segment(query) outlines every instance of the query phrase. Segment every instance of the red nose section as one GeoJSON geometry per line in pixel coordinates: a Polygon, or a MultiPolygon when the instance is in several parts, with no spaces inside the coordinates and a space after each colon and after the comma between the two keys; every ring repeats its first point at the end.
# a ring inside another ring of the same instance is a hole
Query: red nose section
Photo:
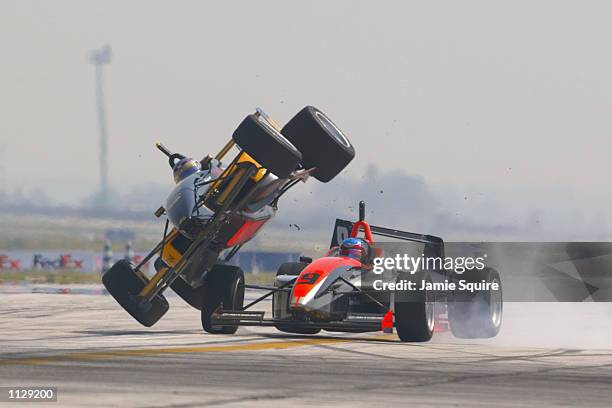
{"type": "Polygon", "coordinates": [[[300,298],[304,297],[335,269],[345,266],[354,267],[360,267],[363,265],[359,261],[351,258],[343,257],[325,257],[314,261],[310,264],[302,271],[293,288],[293,293],[292,304],[297,304],[300,298]]]}

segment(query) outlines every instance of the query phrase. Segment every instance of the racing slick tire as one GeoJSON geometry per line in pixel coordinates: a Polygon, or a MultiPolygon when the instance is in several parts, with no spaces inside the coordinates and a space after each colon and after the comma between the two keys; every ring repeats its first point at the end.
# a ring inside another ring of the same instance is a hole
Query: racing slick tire
{"type": "MultiPolygon", "coordinates": [[[[283,275],[295,276],[299,276],[301,272],[308,264],[303,262],[288,262],[280,265],[278,270],[276,276],[283,275]]],[[[279,331],[296,334],[302,334],[311,335],[318,334],[322,329],[308,328],[304,328],[293,326],[289,324],[279,324],[274,326],[279,331]]],[[[275,299],[273,295],[273,301],[272,310],[274,310],[274,303],[275,299]]]]}
{"type": "Polygon", "coordinates": [[[280,132],[302,153],[302,166],[307,169],[315,167],[316,169],[312,175],[321,182],[329,182],[344,169],[355,156],[354,148],[346,136],[324,113],[312,106],[306,106],[291,119],[280,132]]]}
{"type": "MultiPolygon", "coordinates": [[[[425,342],[430,340],[433,336],[435,324],[435,299],[434,292],[429,290],[419,290],[411,291],[403,290],[395,292],[395,323],[398,336],[402,342],[425,342]]],[[[413,275],[405,276],[401,272],[398,281],[404,279],[416,282],[417,288],[421,288],[421,281],[425,280],[431,282],[431,276],[426,272],[421,272],[413,275]]]]}
{"type": "Polygon", "coordinates": [[[251,114],[245,118],[234,132],[232,138],[241,149],[254,158],[257,162],[280,178],[285,178],[291,174],[299,165],[302,159],[302,155],[300,151],[279,132],[262,117],[251,114]]]}
{"type": "Polygon", "coordinates": [[[479,290],[472,292],[456,289],[453,294],[448,306],[449,321],[451,330],[454,336],[460,338],[490,338],[496,336],[501,328],[503,309],[503,304],[501,280],[498,272],[492,268],[485,268],[481,270],[475,269],[467,271],[459,277],[467,282],[478,283],[484,281],[491,284],[495,282],[499,285],[499,290],[479,290]]]}
{"type": "MultiPolygon", "coordinates": [[[[203,302],[204,291],[203,287],[194,288],[187,283],[179,277],[174,280],[170,286],[173,291],[182,299],[187,303],[196,309],[201,310],[202,300],[203,302]]],[[[167,265],[161,258],[157,258],[154,264],[155,269],[158,273],[163,267],[167,267],[167,265]]]]}
{"type": "Polygon", "coordinates": [[[102,281],[106,289],[121,306],[135,319],[144,326],[149,327],[153,326],[168,310],[169,306],[167,301],[163,295],[157,294],[150,303],[145,306],[140,304],[140,300],[137,296],[146,285],[143,279],[137,274],[129,261],[125,260],[120,260],[103,274],[102,281]]]}
{"type": "Polygon", "coordinates": [[[210,334],[233,334],[238,330],[238,325],[216,325],[212,324],[212,315],[219,307],[223,310],[241,310],[244,302],[245,283],[243,271],[238,266],[226,265],[215,265],[208,273],[205,281],[201,307],[201,320],[203,329],[210,334]]]}

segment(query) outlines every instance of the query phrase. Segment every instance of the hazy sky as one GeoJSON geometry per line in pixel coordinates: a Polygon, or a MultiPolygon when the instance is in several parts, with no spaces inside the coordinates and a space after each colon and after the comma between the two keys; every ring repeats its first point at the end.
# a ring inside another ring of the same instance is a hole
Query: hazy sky
{"type": "Polygon", "coordinates": [[[186,1],[0,1],[0,181],[11,191],[20,186],[30,189],[41,187],[56,201],[77,202],[98,188],[98,138],[94,94],[94,71],[87,58],[92,49],[108,43],[113,47],[113,61],[105,73],[110,140],[110,178],[114,187],[126,191],[138,183],[171,183],[168,167],[152,144],[159,139],[173,149],[199,157],[218,149],[243,117],[259,105],[283,123],[306,104],[312,104],[327,112],[354,142],[358,154],[346,174],[360,176],[371,162],[382,171],[400,170],[421,176],[433,190],[474,191],[505,191],[509,206],[546,200],[549,191],[562,192],[545,205],[572,207],[558,198],[573,200],[580,195],[581,207],[612,202],[608,180],[612,142],[612,31],[610,2],[514,1],[383,2],[327,1],[190,2],[186,1]]]}

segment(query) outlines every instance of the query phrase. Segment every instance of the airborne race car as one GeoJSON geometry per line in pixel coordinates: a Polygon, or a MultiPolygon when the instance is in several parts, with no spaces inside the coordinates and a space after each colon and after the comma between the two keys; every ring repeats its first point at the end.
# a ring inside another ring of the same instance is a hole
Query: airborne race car
{"type": "Polygon", "coordinates": [[[455,290],[446,291],[422,290],[376,290],[374,283],[377,275],[372,274],[372,257],[383,255],[383,245],[377,248],[373,235],[424,245],[421,251],[428,256],[444,258],[444,241],[438,237],[407,232],[369,225],[365,220],[365,204],[361,201],[359,221],[355,223],[337,218],[330,250],[325,257],[315,260],[303,257],[297,262],[285,263],[279,267],[273,288],[245,285],[254,289],[269,289],[268,293],[245,306],[236,308],[244,294],[239,287],[228,298],[235,309],[227,311],[222,304],[203,323],[206,331],[208,323],[215,327],[224,327],[227,332],[235,331],[238,326],[273,326],[284,332],[303,334],[316,334],[322,330],[337,332],[392,332],[394,326],[400,339],[405,342],[422,342],[430,340],[434,332],[451,330],[457,338],[493,338],[500,330],[503,310],[500,275],[492,268],[472,269],[460,274],[447,270],[420,270],[414,274],[403,272],[391,274],[391,282],[412,281],[418,289],[424,282],[448,281],[484,282],[489,289],[471,291],[455,290]],[[363,261],[342,255],[338,246],[344,237],[358,237],[361,231],[371,251],[363,261]],[[264,311],[248,311],[250,307],[272,295],[272,319],[266,319],[264,311]],[[494,283],[500,290],[490,290],[494,283]]]}
{"type": "Polygon", "coordinates": [[[167,312],[169,305],[162,293],[170,287],[191,305],[202,311],[202,323],[205,330],[212,333],[234,333],[237,327],[213,326],[210,321],[212,313],[220,306],[226,309],[241,309],[244,295],[244,275],[240,269],[226,264],[246,242],[250,240],[276,212],[278,201],[287,190],[311,176],[323,182],[328,182],[344,169],[355,156],[354,148],[347,138],[327,116],[313,106],[307,106],[299,112],[282,128],[261,110],[247,116],[233,133],[232,138],[215,157],[209,156],[199,161],[171,152],[158,142],[157,148],[167,155],[176,185],[168,197],[165,208],[161,206],[155,213],[156,217],[167,216],[162,240],[135,267],[125,260],[119,261],[104,273],[102,280],[107,290],[128,313],[144,326],[152,326],[167,312]],[[140,269],[156,255],[160,257],[155,261],[156,273],[151,279],[140,269]],[[234,147],[239,148],[236,156],[228,163],[221,162],[234,147]]]}

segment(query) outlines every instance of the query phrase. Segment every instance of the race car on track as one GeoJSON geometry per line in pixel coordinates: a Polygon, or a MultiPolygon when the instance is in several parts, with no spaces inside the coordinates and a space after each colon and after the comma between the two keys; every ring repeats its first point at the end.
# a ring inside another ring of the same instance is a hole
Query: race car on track
{"type": "Polygon", "coordinates": [[[144,326],[152,326],[167,312],[169,305],[162,292],[170,287],[192,306],[202,311],[202,323],[205,330],[212,333],[234,333],[237,326],[219,326],[210,324],[212,313],[219,308],[233,310],[242,308],[245,287],[242,269],[226,264],[238,250],[257,233],[276,212],[278,201],[285,192],[301,181],[305,181],[311,176],[322,182],[328,182],[344,169],[355,156],[354,148],[347,138],[325,114],[310,105],[299,112],[282,128],[261,110],[246,117],[234,131],[231,139],[215,157],[208,156],[199,161],[170,151],[158,142],[157,147],[168,157],[176,185],[168,197],[165,207],[160,207],[154,215],[167,217],[162,239],[136,267],[126,260],[119,261],[104,273],[102,280],[107,290],[128,313],[144,326]],[[150,279],[141,269],[157,254],[156,272],[150,279]],[[229,163],[221,162],[234,147],[239,151],[229,163]]]}
{"type": "Polygon", "coordinates": [[[441,238],[369,225],[365,220],[365,204],[361,201],[359,222],[353,222],[337,219],[330,250],[325,257],[313,261],[304,257],[298,262],[284,263],[278,270],[274,286],[269,288],[252,286],[256,289],[269,289],[268,293],[245,306],[241,305],[237,289],[228,299],[232,310],[220,306],[209,315],[203,316],[204,327],[224,327],[228,331],[235,330],[237,326],[272,326],[284,332],[304,334],[315,334],[323,330],[335,332],[392,332],[394,327],[403,342],[421,342],[430,340],[434,332],[450,330],[458,338],[486,338],[495,336],[500,331],[503,307],[500,276],[494,268],[470,269],[459,274],[452,270],[420,270],[414,274],[403,272],[393,273],[386,278],[392,282],[413,281],[418,288],[424,282],[463,281],[469,283],[487,283],[488,288],[471,291],[454,289],[450,290],[429,289],[409,291],[403,289],[381,290],[374,283],[379,276],[372,272],[372,259],[383,255],[384,244],[379,246],[374,241],[374,235],[422,245],[421,251],[429,257],[444,258],[444,243],[441,238]],[[272,295],[272,319],[266,319],[264,311],[249,311],[250,307],[272,295]],[[359,237],[361,231],[365,236],[359,237]]]}

